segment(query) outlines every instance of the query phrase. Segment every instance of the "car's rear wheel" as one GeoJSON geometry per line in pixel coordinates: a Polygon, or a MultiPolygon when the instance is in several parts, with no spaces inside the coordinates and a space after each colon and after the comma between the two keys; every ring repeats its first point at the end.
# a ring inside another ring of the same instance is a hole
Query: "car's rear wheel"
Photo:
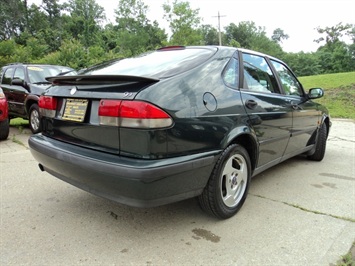
{"type": "Polygon", "coordinates": [[[9,132],[9,120],[8,118],[6,119],[5,120],[0,122],[0,140],[4,140],[8,138],[9,132]]]}
{"type": "Polygon", "coordinates": [[[323,123],[319,129],[318,132],[315,150],[313,154],[309,155],[308,154],[308,159],[316,161],[321,161],[324,157],[326,149],[327,133],[327,129],[325,123],[323,123]]]}
{"type": "Polygon", "coordinates": [[[41,131],[40,118],[39,108],[37,104],[32,104],[29,111],[29,122],[30,128],[33,134],[38,133],[41,131]]]}
{"type": "Polygon", "coordinates": [[[244,203],[248,192],[251,176],[251,165],[248,153],[243,147],[237,144],[232,144],[225,149],[216,164],[207,185],[202,193],[199,197],[199,201],[201,208],[205,211],[214,215],[219,218],[225,219],[231,217],[237,213],[244,203]]]}

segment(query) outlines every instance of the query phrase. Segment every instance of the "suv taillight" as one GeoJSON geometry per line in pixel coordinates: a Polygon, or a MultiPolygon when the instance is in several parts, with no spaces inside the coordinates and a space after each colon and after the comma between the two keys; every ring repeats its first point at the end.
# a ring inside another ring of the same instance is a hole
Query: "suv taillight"
{"type": "Polygon", "coordinates": [[[151,128],[163,128],[171,126],[173,122],[170,116],[164,111],[158,107],[146,102],[140,101],[111,100],[110,100],[101,100],[99,107],[99,114],[100,124],[105,125],[117,126],[133,128],[142,128],[146,129],[151,128]]]}
{"type": "Polygon", "coordinates": [[[42,96],[44,95],[40,96],[39,103],[38,103],[41,115],[43,116],[52,118],[55,117],[57,105],[57,99],[53,97],[49,96],[42,96]]]}
{"type": "Polygon", "coordinates": [[[4,93],[1,91],[0,92],[0,99],[2,99],[6,98],[4,93]]]}

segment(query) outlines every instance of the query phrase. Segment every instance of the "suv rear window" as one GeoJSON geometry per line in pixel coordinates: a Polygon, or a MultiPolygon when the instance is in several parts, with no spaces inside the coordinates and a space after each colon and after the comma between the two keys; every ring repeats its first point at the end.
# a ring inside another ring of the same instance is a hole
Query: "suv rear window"
{"type": "Polygon", "coordinates": [[[203,48],[191,48],[187,49],[183,48],[179,49],[169,49],[164,49],[146,53],[136,57],[113,61],[95,66],[81,73],[85,75],[127,75],[160,78],[165,78],[182,73],[195,67],[208,60],[217,50],[216,48],[207,49],[203,48]]]}

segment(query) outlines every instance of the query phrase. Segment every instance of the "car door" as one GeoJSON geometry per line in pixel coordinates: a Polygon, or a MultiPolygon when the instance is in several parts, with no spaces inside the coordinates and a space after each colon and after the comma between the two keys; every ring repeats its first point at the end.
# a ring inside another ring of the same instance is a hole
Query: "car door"
{"type": "Polygon", "coordinates": [[[16,67],[9,67],[4,70],[3,78],[2,76],[1,86],[7,99],[9,113],[13,113],[15,109],[13,92],[12,91],[12,80],[15,68],[16,67]]]}
{"type": "Polygon", "coordinates": [[[17,68],[16,66],[14,73],[11,86],[11,99],[13,106],[13,111],[20,116],[25,116],[26,114],[25,106],[24,106],[26,98],[29,92],[26,88],[25,77],[25,71],[24,67],[20,66],[18,66],[17,68]]]}
{"type": "Polygon", "coordinates": [[[290,140],[284,155],[290,157],[301,152],[305,149],[313,133],[316,132],[318,125],[320,124],[321,114],[320,110],[317,110],[317,105],[308,98],[301,84],[291,70],[284,63],[274,60],[270,60],[277,73],[284,93],[293,111],[293,122],[290,140]]]}
{"type": "Polygon", "coordinates": [[[281,93],[277,80],[268,63],[265,57],[247,52],[243,52],[241,56],[243,64],[243,87],[241,90],[242,100],[249,118],[251,124],[257,136],[259,145],[259,158],[257,168],[267,168],[272,165],[278,163],[283,155],[289,140],[292,123],[292,109],[287,99],[281,93]]]}
{"type": "Polygon", "coordinates": [[[21,67],[16,68],[14,65],[13,67],[9,67],[5,70],[2,81],[1,86],[3,89],[7,99],[9,108],[9,114],[16,116],[24,116],[25,114],[24,101],[28,93],[28,91],[21,85],[15,84],[14,80],[24,80],[24,69],[21,67]]]}

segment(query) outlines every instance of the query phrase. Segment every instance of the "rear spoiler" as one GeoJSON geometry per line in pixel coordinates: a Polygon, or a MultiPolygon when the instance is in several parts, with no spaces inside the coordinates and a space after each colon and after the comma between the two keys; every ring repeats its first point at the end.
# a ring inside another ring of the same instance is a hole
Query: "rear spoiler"
{"type": "Polygon", "coordinates": [[[113,84],[117,84],[130,82],[135,83],[137,82],[142,83],[155,83],[159,81],[159,79],[150,78],[137,76],[119,75],[76,75],[74,76],[60,76],[46,77],[46,80],[50,82],[54,85],[94,85],[113,84]]]}

